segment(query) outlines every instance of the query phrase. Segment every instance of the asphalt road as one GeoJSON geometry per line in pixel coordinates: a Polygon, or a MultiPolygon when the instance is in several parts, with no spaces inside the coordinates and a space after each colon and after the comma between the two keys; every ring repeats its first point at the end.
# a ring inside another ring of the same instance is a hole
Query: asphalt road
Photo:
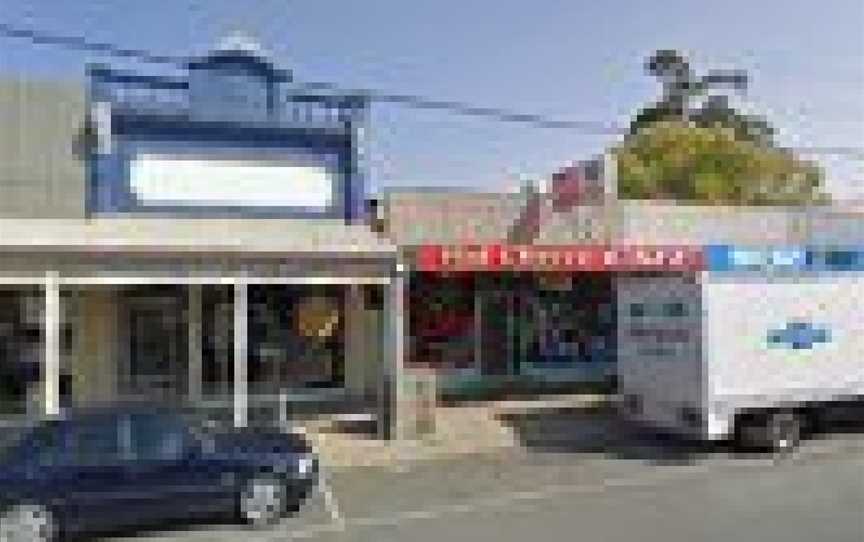
{"type": "Polygon", "coordinates": [[[374,469],[354,470],[330,475],[334,502],[317,495],[299,515],[265,532],[251,532],[227,526],[148,534],[135,539],[157,541],[277,541],[294,539],[320,541],[516,541],[575,540],[598,541],[742,541],[861,542],[864,538],[864,431],[835,435],[805,444],[795,456],[779,460],[762,457],[738,457],[722,449],[705,450],[690,444],[656,439],[653,435],[622,431],[605,421],[564,415],[544,421],[535,429],[528,453],[417,465],[402,472],[374,469]],[[590,435],[594,444],[586,448],[584,441],[590,435]]]}

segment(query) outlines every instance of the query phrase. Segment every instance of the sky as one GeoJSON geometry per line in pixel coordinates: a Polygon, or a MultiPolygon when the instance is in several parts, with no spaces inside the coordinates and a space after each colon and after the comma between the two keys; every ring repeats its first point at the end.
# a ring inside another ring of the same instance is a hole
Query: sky
{"type": "MultiPolygon", "coordinates": [[[[747,109],[765,114],[779,130],[781,144],[800,147],[864,147],[864,4],[861,0],[645,1],[491,0],[313,0],[190,0],[40,1],[0,0],[0,22],[170,55],[203,54],[225,36],[240,31],[255,37],[278,65],[292,70],[297,81],[330,81],[348,88],[371,88],[539,114],[558,119],[584,120],[625,125],[638,108],[658,98],[658,83],[644,73],[643,60],[656,48],[676,48],[686,53],[697,72],[715,68],[742,68],[750,73],[750,88],[734,102],[747,109]]],[[[515,188],[526,179],[543,179],[567,163],[594,155],[615,142],[615,136],[587,134],[574,130],[554,130],[381,104],[373,106],[366,131],[365,163],[371,191],[386,187],[445,186],[499,190],[515,188]]],[[[0,38],[0,76],[83,80],[85,64],[106,58],[0,38]]],[[[827,172],[827,188],[839,199],[864,198],[864,157],[815,156],[827,172]]],[[[139,66],[145,72],[157,71],[153,66],[139,66]]]]}

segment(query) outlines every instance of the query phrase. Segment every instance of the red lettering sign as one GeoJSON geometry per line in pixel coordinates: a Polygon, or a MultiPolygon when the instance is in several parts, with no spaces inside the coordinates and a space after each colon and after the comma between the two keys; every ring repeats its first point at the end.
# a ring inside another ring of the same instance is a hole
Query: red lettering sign
{"type": "Polygon", "coordinates": [[[522,245],[461,245],[454,246],[426,245],[419,248],[416,255],[416,268],[421,271],[502,271],[506,270],[527,271],[610,271],[667,270],[693,271],[704,269],[704,262],[701,248],[686,246],[626,246],[614,247],[598,245],[554,246],[522,245]]]}

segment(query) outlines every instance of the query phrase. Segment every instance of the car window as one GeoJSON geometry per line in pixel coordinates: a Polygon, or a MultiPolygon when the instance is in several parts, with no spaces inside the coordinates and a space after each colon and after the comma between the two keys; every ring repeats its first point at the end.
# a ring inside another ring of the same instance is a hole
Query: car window
{"type": "Polygon", "coordinates": [[[121,455],[118,420],[112,419],[99,420],[76,424],[71,430],[71,459],[79,464],[103,464],[117,462],[121,455]]]}
{"type": "Polygon", "coordinates": [[[54,423],[44,423],[19,432],[16,437],[8,439],[4,444],[2,456],[2,460],[17,461],[23,459],[34,459],[40,464],[46,464],[56,462],[57,458],[63,451],[63,434],[61,425],[54,423]]]}
{"type": "Polygon", "coordinates": [[[66,450],[66,443],[64,426],[56,424],[45,424],[35,429],[30,435],[27,440],[27,445],[28,451],[36,457],[39,464],[51,464],[60,461],[65,454],[66,450]]]}
{"type": "Polygon", "coordinates": [[[180,459],[191,438],[185,425],[179,420],[167,416],[147,415],[132,415],[131,420],[131,437],[133,454],[136,459],[148,461],[168,461],[180,459]]]}

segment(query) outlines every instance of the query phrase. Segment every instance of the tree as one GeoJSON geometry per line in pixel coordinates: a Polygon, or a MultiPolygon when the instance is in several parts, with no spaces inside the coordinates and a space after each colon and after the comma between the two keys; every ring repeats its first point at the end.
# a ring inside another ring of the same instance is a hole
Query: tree
{"type": "Polygon", "coordinates": [[[659,79],[663,86],[663,97],[656,103],[642,110],[631,124],[630,133],[633,134],[655,122],[667,120],[672,121],[692,122],[697,125],[710,124],[720,122],[731,126],[737,123],[746,123],[747,119],[728,107],[728,101],[725,96],[712,94],[716,91],[729,87],[741,92],[746,89],[748,82],[747,74],[739,70],[712,70],[698,79],[693,73],[686,59],[674,50],[658,50],[646,61],[645,68],[647,73],[659,79]],[[706,105],[694,112],[692,102],[707,96],[706,105]]]}
{"type": "Polygon", "coordinates": [[[727,96],[715,92],[728,87],[741,91],[747,87],[748,78],[745,72],[712,70],[697,79],[687,61],[677,51],[659,50],[646,61],[646,71],[660,80],[663,85],[662,98],[636,115],[622,144],[613,150],[618,166],[619,196],[626,199],[669,199],[714,204],[796,204],[828,201],[827,195],[821,191],[822,173],[816,164],[799,159],[789,150],[778,147],[774,140],[774,130],[765,118],[742,114],[729,105],[727,96]],[[702,106],[694,107],[696,99],[703,100],[702,106]]]}
{"type": "Polygon", "coordinates": [[[822,178],[821,170],[814,164],[797,158],[788,150],[766,146],[738,137],[735,129],[718,125],[707,127],[696,127],[680,121],[658,121],[629,138],[613,152],[618,165],[618,192],[621,199],[671,199],[686,202],[714,204],[746,204],[755,205],[778,204],[798,204],[827,201],[827,197],[820,189],[822,178]]]}

